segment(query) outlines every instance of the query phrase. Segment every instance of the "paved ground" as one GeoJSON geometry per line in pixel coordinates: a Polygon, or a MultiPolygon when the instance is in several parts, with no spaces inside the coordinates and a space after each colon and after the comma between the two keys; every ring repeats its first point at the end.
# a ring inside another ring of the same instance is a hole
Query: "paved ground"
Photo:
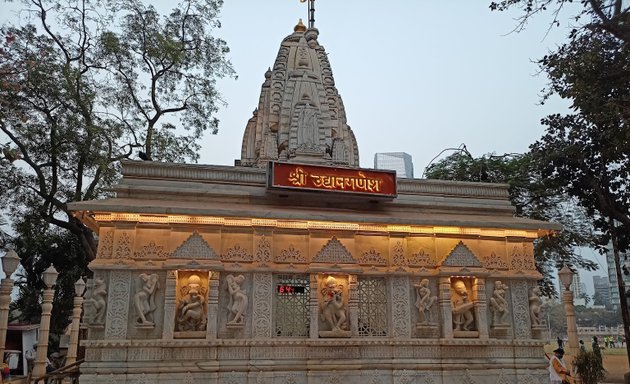
{"type": "Polygon", "coordinates": [[[603,360],[604,366],[607,372],[606,376],[605,383],[624,383],[624,379],[623,375],[630,370],[628,363],[627,356],[624,354],[617,354],[613,355],[609,354],[603,354],[603,360]]]}

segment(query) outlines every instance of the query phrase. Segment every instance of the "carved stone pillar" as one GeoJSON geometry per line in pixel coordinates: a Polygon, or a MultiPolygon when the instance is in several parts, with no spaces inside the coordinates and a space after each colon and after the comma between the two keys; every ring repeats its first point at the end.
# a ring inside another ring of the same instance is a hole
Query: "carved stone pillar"
{"type": "Polygon", "coordinates": [[[207,319],[206,340],[213,340],[217,338],[218,311],[219,291],[219,272],[208,271],[208,310],[207,319]]]}
{"type": "Polygon", "coordinates": [[[165,299],[164,310],[164,322],[162,339],[169,340],[173,339],[175,323],[177,287],[177,271],[168,271],[167,274],[166,285],[164,295],[165,299]]]}
{"type": "Polygon", "coordinates": [[[273,334],[272,329],[272,303],[274,291],[273,290],[273,277],[271,273],[253,273],[253,314],[252,318],[253,330],[253,338],[262,338],[266,339],[271,338],[273,334]]]}
{"type": "Polygon", "coordinates": [[[477,320],[477,328],[479,332],[479,339],[488,339],[489,337],[488,325],[487,306],[487,300],[485,290],[485,280],[480,278],[476,278],[473,284],[472,289],[475,295],[473,300],[474,306],[475,316],[477,320]]]}
{"type": "Polygon", "coordinates": [[[514,335],[515,339],[531,339],[531,330],[529,310],[528,299],[528,284],[526,280],[516,280],[511,282],[510,289],[512,304],[512,311],[514,335]]]}
{"type": "Polygon", "coordinates": [[[310,315],[310,327],[309,334],[310,338],[317,339],[319,336],[318,317],[319,319],[319,303],[318,276],[315,274],[310,274],[310,299],[309,303],[310,315]]]}
{"type": "Polygon", "coordinates": [[[442,337],[450,339],[453,338],[453,332],[452,309],[451,296],[450,277],[439,277],[439,300],[441,313],[443,321],[442,322],[442,337]]]}
{"type": "Polygon", "coordinates": [[[350,329],[353,336],[358,336],[358,286],[357,275],[349,275],[348,280],[348,291],[349,297],[348,304],[350,325],[350,329]]]}
{"type": "Polygon", "coordinates": [[[407,338],[411,337],[411,317],[410,310],[412,306],[410,299],[409,277],[405,276],[393,276],[390,278],[391,296],[391,315],[390,322],[392,325],[392,337],[397,338],[407,338]]]}
{"type": "Polygon", "coordinates": [[[110,273],[109,287],[110,291],[108,296],[107,311],[107,317],[105,331],[105,339],[126,339],[127,335],[127,328],[129,313],[130,295],[131,289],[130,285],[132,281],[131,270],[115,270],[110,273]]]}

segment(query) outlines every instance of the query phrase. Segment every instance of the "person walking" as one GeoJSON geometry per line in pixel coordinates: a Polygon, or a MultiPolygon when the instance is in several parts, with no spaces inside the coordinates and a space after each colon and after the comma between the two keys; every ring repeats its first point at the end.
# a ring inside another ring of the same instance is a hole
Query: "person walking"
{"type": "Polygon", "coordinates": [[[602,363],[602,359],[601,350],[599,346],[598,340],[597,336],[593,336],[592,348],[593,352],[598,359],[600,363],[602,363]]]}
{"type": "Polygon", "coordinates": [[[558,348],[552,352],[555,354],[550,358],[549,363],[549,375],[551,384],[562,384],[571,381],[570,373],[566,366],[565,362],[562,359],[564,355],[564,351],[563,348],[558,348]]]}

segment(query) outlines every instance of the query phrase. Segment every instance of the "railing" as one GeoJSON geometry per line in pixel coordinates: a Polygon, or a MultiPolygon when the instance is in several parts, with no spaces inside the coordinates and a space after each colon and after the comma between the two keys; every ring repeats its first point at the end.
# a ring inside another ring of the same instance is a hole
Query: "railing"
{"type": "Polygon", "coordinates": [[[60,384],[64,383],[78,384],[80,375],[79,366],[85,360],[79,360],[74,363],[60,368],[51,372],[50,372],[43,376],[33,379],[32,383],[35,384],[41,383],[42,384],[60,384]]]}

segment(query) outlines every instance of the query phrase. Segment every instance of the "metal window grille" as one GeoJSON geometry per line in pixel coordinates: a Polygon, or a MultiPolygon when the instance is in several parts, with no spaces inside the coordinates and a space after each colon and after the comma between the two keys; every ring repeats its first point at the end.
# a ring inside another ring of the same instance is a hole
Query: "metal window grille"
{"type": "Polygon", "coordinates": [[[310,284],[308,275],[277,275],[275,289],[275,307],[274,311],[275,329],[275,335],[278,337],[308,337],[310,328],[310,314],[309,310],[310,292],[310,284]],[[290,292],[286,292],[285,287],[292,287],[297,288],[290,292]]]}
{"type": "Polygon", "coordinates": [[[385,278],[379,277],[370,277],[366,278],[360,278],[358,282],[358,331],[360,336],[377,337],[382,337],[387,336],[387,306],[386,283],[385,278]]]}

